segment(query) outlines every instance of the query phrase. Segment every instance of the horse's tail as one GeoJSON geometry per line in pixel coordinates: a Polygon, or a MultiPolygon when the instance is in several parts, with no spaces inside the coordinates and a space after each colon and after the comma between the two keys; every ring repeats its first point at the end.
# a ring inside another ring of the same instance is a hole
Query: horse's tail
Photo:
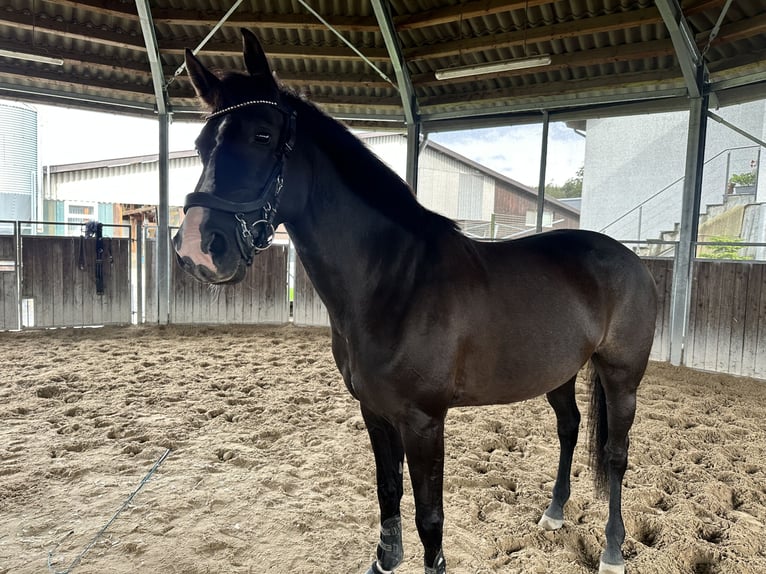
{"type": "Polygon", "coordinates": [[[589,366],[589,377],[591,384],[591,392],[589,416],[589,431],[590,463],[594,478],[594,485],[598,496],[606,496],[608,491],[608,469],[605,448],[608,436],[607,409],[605,393],[597,370],[591,362],[589,366]]]}

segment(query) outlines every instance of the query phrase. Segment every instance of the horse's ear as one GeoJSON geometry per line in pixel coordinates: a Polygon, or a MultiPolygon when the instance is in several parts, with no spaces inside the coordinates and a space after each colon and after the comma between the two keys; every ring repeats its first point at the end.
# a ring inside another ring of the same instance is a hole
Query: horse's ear
{"type": "Polygon", "coordinates": [[[188,48],[185,51],[185,63],[188,74],[197,95],[210,106],[215,107],[217,103],[217,95],[220,89],[221,81],[202,64],[188,48]]]}
{"type": "Polygon", "coordinates": [[[250,30],[244,28],[240,29],[243,37],[243,52],[246,68],[249,74],[254,77],[273,78],[266,55],[257,38],[250,30]]]}

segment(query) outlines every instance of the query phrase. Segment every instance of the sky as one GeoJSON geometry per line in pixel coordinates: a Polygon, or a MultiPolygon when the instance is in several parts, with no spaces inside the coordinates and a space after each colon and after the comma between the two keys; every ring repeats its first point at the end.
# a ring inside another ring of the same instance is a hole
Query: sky
{"type": "MultiPolygon", "coordinates": [[[[38,115],[38,152],[41,165],[52,165],[93,161],[129,156],[154,154],[158,153],[158,129],[156,120],[58,107],[35,105],[38,115]]],[[[498,172],[532,187],[536,187],[538,180],[542,124],[431,134],[432,140],[498,172]]],[[[552,122],[549,128],[549,141],[546,182],[560,185],[575,175],[584,162],[585,139],[561,123],[552,122]]],[[[201,127],[201,123],[173,122],[170,128],[170,151],[191,150],[201,127]]]]}

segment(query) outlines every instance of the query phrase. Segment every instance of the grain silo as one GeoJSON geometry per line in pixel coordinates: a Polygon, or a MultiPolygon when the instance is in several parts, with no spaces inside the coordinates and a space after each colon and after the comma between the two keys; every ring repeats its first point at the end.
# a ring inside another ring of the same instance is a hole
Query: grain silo
{"type": "MultiPolygon", "coordinates": [[[[30,107],[22,104],[2,103],[0,107],[0,220],[35,220],[37,215],[38,187],[37,122],[37,112],[30,107]]],[[[3,233],[10,225],[1,224],[3,233]]]]}

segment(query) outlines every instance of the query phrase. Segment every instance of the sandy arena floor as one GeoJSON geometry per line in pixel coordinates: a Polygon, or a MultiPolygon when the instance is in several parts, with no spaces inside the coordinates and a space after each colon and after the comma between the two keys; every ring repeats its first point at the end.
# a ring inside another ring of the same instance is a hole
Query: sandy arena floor
{"type": "MultiPolygon", "coordinates": [[[[64,572],[120,507],[166,449],[173,449],[168,458],[73,570],[76,574],[197,573],[361,574],[372,561],[377,539],[377,508],[371,450],[356,403],[348,395],[331,358],[328,331],[289,327],[221,328],[110,328],[0,334],[0,574],[64,572]]],[[[766,382],[707,374],[654,363],[642,385],[623,500],[627,534],[625,548],[630,574],[764,574],[766,565],[766,382]]],[[[543,398],[516,405],[452,411],[448,419],[445,500],[445,550],[451,574],[508,573],[582,574],[595,572],[603,540],[606,504],[594,499],[585,446],[578,446],[575,456],[572,498],[566,508],[566,526],[554,534],[535,526],[550,497],[558,454],[554,415],[543,398]]],[[[409,484],[403,506],[406,560],[396,574],[422,574],[422,552],[414,525],[409,484]]],[[[585,414],[587,399],[582,384],[578,399],[585,414]]]]}

